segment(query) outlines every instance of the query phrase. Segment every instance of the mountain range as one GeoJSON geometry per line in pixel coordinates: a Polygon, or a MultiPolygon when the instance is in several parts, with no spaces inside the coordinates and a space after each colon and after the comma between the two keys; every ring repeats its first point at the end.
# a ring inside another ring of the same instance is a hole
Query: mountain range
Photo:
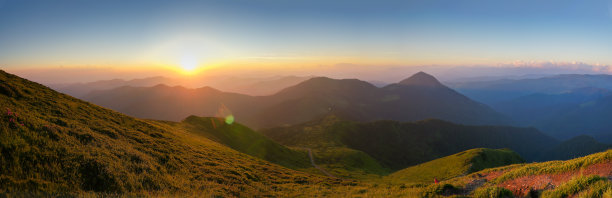
{"type": "Polygon", "coordinates": [[[225,91],[245,94],[250,95],[269,95],[277,92],[282,89],[302,82],[313,77],[283,76],[278,76],[254,78],[250,78],[227,76],[196,76],[184,79],[171,78],[159,76],[128,80],[119,79],[105,80],[83,83],[47,84],[52,88],[58,91],[75,97],[80,98],[93,91],[100,90],[107,90],[125,86],[140,87],[149,87],[161,84],[172,86],[195,87],[210,86],[225,91]]]}
{"type": "Polygon", "coordinates": [[[612,75],[598,74],[564,74],[537,78],[515,79],[506,79],[486,81],[477,81],[455,82],[449,83],[449,86],[463,94],[477,101],[490,105],[509,100],[519,97],[537,93],[552,94],[557,94],[576,89],[592,87],[593,88],[599,88],[608,90],[612,89],[612,75]]]}
{"type": "Polygon", "coordinates": [[[573,137],[585,134],[592,136],[603,142],[612,143],[612,134],[609,129],[611,125],[607,118],[611,117],[612,91],[612,75],[589,75],[570,74],[531,79],[485,81],[450,84],[460,92],[479,101],[489,105],[494,109],[512,119],[517,126],[533,126],[554,137],[566,140],[573,137]]]}
{"type": "Polygon", "coordinates": [[[265,128],[297,124],[320,118],[331,113],[337,116],[357,121],[391,120],[406,121],[413,121],[431,118],[436,118],[464,124],[492,125],[509,124],[509,119],[483,104],[474,101],[449,88],[437,81],[434,77],[422,72],[420,72],[399,82],[379,88],[367,82],[354,79],[344,79],[340,80],[321,77],[312,78],[268,96],[251,96],[220,91],[210,87],[192,89],[176,86],[159,85],[152,87],[131,87],[127,86],[109,90],[94,91],[82,98],[88,101],[133,116],[144,118],[179,121],[190,115],[213,116],[218,115],[220,111],[229,112],[240,122],[254,128],[265,128]]]}

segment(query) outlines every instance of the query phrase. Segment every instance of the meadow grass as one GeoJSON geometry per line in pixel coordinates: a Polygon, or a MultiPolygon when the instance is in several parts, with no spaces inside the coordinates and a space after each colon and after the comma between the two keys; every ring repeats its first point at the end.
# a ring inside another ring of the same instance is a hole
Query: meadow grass
{"type": "Polygon", "coordinates": [[[581,168],[585,168],[591,165],[599,163],[608,162],[612,159],[612,149],[606,151],[570,160],[564,161],[553,161],[537,163],[526,164],[521,166],[516,167],[508,171],[504,172],[500,177],[496,178],[493,182],[498,183],[517,178],[525,176],[533,175],[548,174],[553,174],[566,172],[580,170],[581,168]]]}
{"type": "Polygon", "coordinates": [[[568,181],[552,190],[545,191],[541,194],[543,198],[562,198],[571,196],[583,192],[578,197],[592,197],[590,198],[602,197],[605,191],[612,189],[612,183],[606,178],[595,175],[591,176],[582,176],[576,177],[568,181]]]}
{"type": "Polygon", "coordinates": [[[417,182],[433,182],[434,178],[441,181],[451,179],[487,168],[497,167],[511,164],[524,162],[524,160],[516,153],[506,149],[488,149],[481,148],[477,149],[472,149],[414,166],[398,171],[384,178],[394,183],[417,182]]]}

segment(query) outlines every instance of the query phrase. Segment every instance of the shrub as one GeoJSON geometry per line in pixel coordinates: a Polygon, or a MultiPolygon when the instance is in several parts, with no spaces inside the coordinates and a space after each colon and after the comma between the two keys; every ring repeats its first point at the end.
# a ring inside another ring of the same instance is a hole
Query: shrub
{"type": "Polygon", "coordinates": [[[608,180],[602,180],[594,183],[595,184],[590,185],[588,189],[585,190],[577,196],[580,198],[606,198],[606,193],[608,193],[607,198],[612,198],[612,183],[608,180]]]}
{"type": "Polygon", "coordinates": [[[444,195],[446,196],[456,194],[460,192],[460,189],[457,188],[450,184],[433,184],[424,189],[421,194],[422,197],[435,197],[440,195],[444,195]]]}
{"type": "Polygon", "coordinates": [[[475,191],[474,193],[474,197],[477,198],[500,198],[513,197],[513,193],[509,190],[501,187],[496,186],[492,186],[490,187],[480,188],[475,191]]]}
{"type": "Polygon", "coordinates": [[[596,175],[586,176],[576,177],[567,182],[552,190],[547,191],[543,192],[542,197],[546,198],[547,197],[555,198],[562,197],[567,197],[578,193],[584,190],[593,191],[590,193],[599,194],[600,190],[602,194],[605,187],[605,183],[609,183],[606,178],[601,177],[596,175]],[[596,184],[600,182],[602,184],[596,184]],[[596,189],[601,188],[603,189],[596,189]]]}

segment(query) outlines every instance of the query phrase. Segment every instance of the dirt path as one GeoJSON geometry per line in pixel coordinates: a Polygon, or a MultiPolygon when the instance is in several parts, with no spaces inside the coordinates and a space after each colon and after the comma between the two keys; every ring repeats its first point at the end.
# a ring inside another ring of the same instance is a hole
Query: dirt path
{"type": "Polygon", "coordinates": [[[312,165],[313,165],[313,167],[319,170],[326,175],[333,178],[337,178],[337,177],[331,174],[324,169],[317,165],[316,164],[314,160],[313,153],[312,155],[312,150],[309,148],[303,148],[308,150],[309,157],[312,165]]]}
{"type": "Polygon", "coordinates": [[[462,192],[458,194],[461,195],[467,196],[473,191],[485,184],[486,182],[491,180],[501,175],[504,171],[492,171],[494,172],[490,172],[482,174],[476,174],[471,176],[471,178],[466,180],[467,183],[462,191],[462,192]]]}

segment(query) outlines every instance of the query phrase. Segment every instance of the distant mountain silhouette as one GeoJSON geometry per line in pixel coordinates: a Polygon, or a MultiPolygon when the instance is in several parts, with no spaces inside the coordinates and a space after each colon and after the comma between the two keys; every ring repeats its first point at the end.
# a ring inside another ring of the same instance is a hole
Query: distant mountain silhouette
{"type": "Polygon", "coordinates": [[[592,136],[603,142],[612,143],[612,125],[609,119],[612,115],[612,75],[591,75],[567,74],[535,79],[509,80],[503,80],[479,82],[474,82],[452,85],[465,94],[487,104],[499,112],[508,116],[521,126],[533,126],[554,137],[565,140],[583,134],[592,136]]]}
{"type": "Polygon", "coordinates": [[[384,104],[381,112],[383,119],[406,121],[412,121],[430,118],[435,118],[463,124],[477,124],[475,125],[490,124],[497,125],[510,123],[506,117],[496,112],[488,106],[477,102],[441,84],[433,76],[420,72],[400,82],[401,83],[391,84],[382,88],[385,90],[384,104]]]}
{"type": "Polygon", "coordinates": [[[560,143],[560,144],[543,153],[541,160],[565,160],[583,156],[602,151],[612,148],[612,144],[607,144],[599,142],[592,137],[585,135],[581,135],[560,143]]]}
{"type": "Polygon", "coordinates": [[[443,85],[433,76],[423,72],[418,72],[412,76],[403,80],[396,84],[403,85],[415,86],[434,87],[442,87],[443,85]]]}
{"type": "Polygon", "coordinates": [[[209,87],[204,87],[196,89],[190,89],[179,86],[156,85],[152,87],[133,87],[125,86],[110,90],[106,90],[94,91],[83,97],[86,100],[94,102],[96,104],[116,110],[126,114],[141,118],[180,121],[190,115],[200,115],[215,116],[218,110],[224,105],[230,106],[234,108],[251,109],[246,101],[252,101],[251,96],[223,92],[209,87]]]}
{"type": "Polygon", "coordinates": [[[459,82],[450,84],[450,87],[475,100],[490,105],[520,97],[536,93],[557,94],[576,89],[588,87],[607,89],[612,89],[612,75],[598,74],[599,75],[579,74],[564,74],[547,77],[527,79],[517,79],[519,80],[510,79],[487,81],[481,81],[459,82]]]}
{"type": "Polygon", "coordinates": [[[366,82],[355,79],[344,79],[340,80],[323,77],[312,78],[296,85],[284,89],[273,95],[256,97],[239,94],[223,92],[210,88],[190,89],[179,87],[158,86],[145,88],[125,87],[102,91],[96,91],[84,97],[85,100],[137,117],[178,121],[190,115],[213,116],[221,106],[229,109],[235,116],[237,120],[251,127],[258,128],[263,128],[296,124],[322,117],[331,113],[347,119],[359,121],[369,121],[385,119],[403,121],[412,121],[430,118],[436,118],[464,124],[487,124],[496,125],[509,123],[508,119],[485,105],[474,101],[441,84],[433,76],[420,72],[401,82],[380,88],[366,82]]]}
{"type": "Polygon", "coordinates": [[[165,84],[171,86],[196,87],[211,86],[224,91],[240,93],[250,95],[268,95],[273,94],[284,88],[295,85],[312,77],[284,76],[278,76],[263,78],[243,78],[227,76],[200,76],[187,79],[177,79],[158,76],[153,77],[129,80],[118,79],[97,81],[93,82],[85,83],[57,84],[50,84],[49,86],[56,90],[69,95],[80,98],[93,91],[102,90],[108,90],[124,86],[141,87],[148,87],[160,84],[165,84]]]}
{"type": "Polygon", "coordinates": [[[584,134],[595,137],[600,141],[607,143],[612,143],[612,122],[610,122],[610,118],[612,118],[612,95],[576,105],[575,105],[549,117],[545,120],[534,125],[549,133],[564,139],[570,138],[580,134],[584,134]]]}
{"type": "Polygon", "coordinates": [[[562,114],[581,105],[582,104],[591,102],[607,96],[612,95],[612,91],[598,88],[589,87],[585,88],[576,89],[558,94],[554,94],[536,93],[520,97],[507,101],[498,103],[493,106],[496,110],[509,116],[520,124],[527,126],[537,126],[539,123],[544,122],[552,117],[562,114]]]}
{"type": "Polygon", "coordinates": [[[106,90],[120,87],[124,86],[145,87],[152,86],[160,84],[174,84],[174,80],[169,78],[159,76],[157,77],[152,77],[139,79],[127,80],[120,79],[104,80],[86,83],[55,84],[48,85],[52,88],[60,92],[70,95],[74,97],[82,97],[92,91],[97,90],[106,90]]]}

